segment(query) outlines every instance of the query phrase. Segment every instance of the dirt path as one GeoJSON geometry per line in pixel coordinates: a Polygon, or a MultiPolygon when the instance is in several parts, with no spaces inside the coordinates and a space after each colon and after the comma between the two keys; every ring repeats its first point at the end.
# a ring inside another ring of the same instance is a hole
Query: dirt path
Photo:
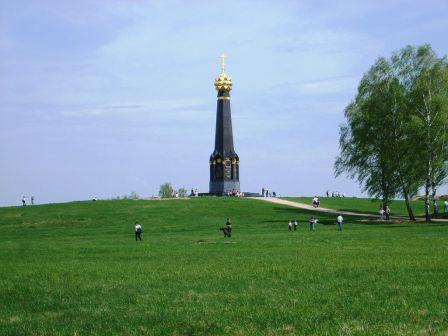
{"type": "MultiPolygon", "coordinates": [[[[303,203],[293,201],[285,200],[280,198],[270,197],[254,197],[251,199],[256,199],[258,200],[270,202],[272,203],[286,205],[302,209],[314,211],[334,214],[338,214],[350,216],[369,217],[379,217],[371,214],[362,213],[358,213],[346,211],[340,211],[333,209],[325,208],[321,207],[315,208],[313,206],[303,203]]],[[[403,217],[396,217],[399,218],[405,218],[403,217]]]]}
{"type": "MultiPolygon", "coordinates": [[[[285,200],[280,198],[270,197],[250,197],[253,199],[270,202],[272,203],[286,205],[297,208],[313,211],[333,214],[337,215],[341,214],[342,215],[362,217],[375,218],[380,221],[379,215],[346,211],[341,211],[333,209],[319,207],[315,208],[311,205],[294,201],[285,200]]],[[[391,219],[399,221],[409,221],[408,216],[390,216],[391,219]]],[[[432,219],[432,222],[447,222],[447,220],[443,219],[432,219]]],[[[424,218],[420,217],[416,217],[418,222],[424,222],[424,218]]]]}

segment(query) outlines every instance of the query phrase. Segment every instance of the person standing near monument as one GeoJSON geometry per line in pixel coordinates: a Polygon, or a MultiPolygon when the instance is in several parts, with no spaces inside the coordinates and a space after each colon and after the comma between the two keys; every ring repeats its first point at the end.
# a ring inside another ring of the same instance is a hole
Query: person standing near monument
{"type": "Polygon", "coordinates": [[[142,229],[141,225],[137,222],[135,222],[135,239],[137,242],[138,238],[141,242],[142,239],[141,238],[142,229]]]}
{"type": "Polygon", "coordinates": [[[22,199],[22,206],[26,206],[26,196],[23,196],[22,199]]]}
{"type": "Polygon", "coordinates": [[[342,215],[339,215],[337,218],[338,231],[342,231],[343,229],[343,219],[342,215]]]}

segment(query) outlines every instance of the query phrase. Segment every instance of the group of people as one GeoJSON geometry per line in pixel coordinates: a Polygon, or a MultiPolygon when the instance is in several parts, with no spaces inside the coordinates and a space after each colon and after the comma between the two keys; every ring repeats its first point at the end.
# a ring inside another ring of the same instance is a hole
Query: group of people
{"type": "MultiPolygon", "coordinates": [[[[346,197],[346,194],[344,192],[334,191],[331,193],[331,197],[346,197]]],[[[326,196],[329,197],[330,197],[330,192],[328,189],[326,192],[326,196]]]]}
{"type": "Polygon", "coordinates": [[[379,213],[381,220],[385,220],[384,219],[387,221],[390,220],[390,215],[391,211],[389,206],[387,205],[384,206],[382,203],[379,208],[379,213]]]}
{"type": "MultiPolygon", "coordinates": [[[[22,206],[26,206],[27,204],[27,200],[26,196],[23,196],[22,199],[22,206]]],[[[30,204],[33,205],[34,205],[34,196],[31,196],[30,200],[30,204]]]]}
{"type": "MultiPolygon", "coordinates": [[[[433,214],[436,215],[439,213],[438,210],[438,204],[436,200],[433,200],[433,214]]],[[[444,214],[447,214],[448,212],[448,200],[445,200],[444,203],[444,214]]]]}
{"type": "Polygon", "coordinates": [[[312,200],[312,204],[314,208],[316,208],[320,206],[320,200],[318,196],[314,196],[312,200]]]}
{"type": "Polygon", "coordinates": [[[277,197],[276,192],[272,192],[272,194],[267,188],[263,187],[262,188],[262,197],[277,197]]]}
{"type": "MultiPolygon", "coordinates": [[[[309,223],[309,229],[312,231],[316,230],[315,229],[315,225],[318,221],[318,219],[317,219],[312,216],[308,221],[309,223]]],[[[291,231],[292,231],[294,227],[294,230],[297,230],[298,226],[298,221],[296,220],[292,221],[291,219],[288,223],[288,230],[291,231]]],[[[342,231],[343,229],[343,223],[344,221],[342,215],[338,215],[337,219],[337,223],[338,231],[342,231]]]]}
{"type": "Polygon", "coordinates": [[[232,189],[227,192],[227,196],[239,197],[243,197],[244,195],[243,193],[235,189],[232,189]]]}
{"type": "Polygon", "coordinates": [[[196,188],[192,188],[190,193],[190,197],[198,197],[199,193],[198,194],[198,189],[196,188]]]}

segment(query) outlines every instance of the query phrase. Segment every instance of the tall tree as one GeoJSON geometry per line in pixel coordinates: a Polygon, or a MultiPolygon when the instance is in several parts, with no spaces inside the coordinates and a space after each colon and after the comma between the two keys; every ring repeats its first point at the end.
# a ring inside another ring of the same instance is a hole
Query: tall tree
{"type": "Polygon", "coordinates": [[[335,163],[335,172],[336,176],[346,172],[352,178],[356,178],[367,193],[383,200],[383,206],[387,205],[390,199],[396,195],[398,187],[394,164],[391,159],[394,149],[391,125],[387,113],[393,101],[389,88],[391,84],[388,60],[380,58],[363,77],[358,88],[358,93],[354,101],[349,104],[345,110],[345,116],[348,124],[340,126],[340,144],[341,152],[335,163]]]}
{"type": "Polygon", "coordinates": [[[394,55],[392,59],[401,83],[406,92],[408,109],[412,116],[411,125],[414,137],[413,152],[420,162],[419,173],[422,178],[425,195],[425,215],[426,221],[430,221],[430,215],[429,211],[430,199],[434,201],[437,189],[444,181],[447,176],[446,163],[448,159],[448,63],[446,58],[438,58],[429,45],[418,47],[409,46],[394,55]]]}

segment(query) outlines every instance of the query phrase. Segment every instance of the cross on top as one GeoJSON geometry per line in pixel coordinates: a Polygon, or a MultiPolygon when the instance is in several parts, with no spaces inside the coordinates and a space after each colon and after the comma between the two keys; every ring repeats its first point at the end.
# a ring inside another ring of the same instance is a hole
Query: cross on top
{"type": "Polygon", "coordinates": [[[223,52],[220,56],[221,60],[221,72],[224,73],[225,71],[225,58],[227,57],[223,52]]]}

